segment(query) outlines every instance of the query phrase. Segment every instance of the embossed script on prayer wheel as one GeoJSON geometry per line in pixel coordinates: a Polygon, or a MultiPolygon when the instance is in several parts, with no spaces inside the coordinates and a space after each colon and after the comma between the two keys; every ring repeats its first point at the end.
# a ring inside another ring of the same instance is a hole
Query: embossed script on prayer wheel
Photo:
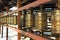
{"type": "Polygon", "coordinates": [[[58,33],[59,35],[60,31],[60,10],[56,10],[53,12],[56,12],[52,14],[52,33],[58,33]]]}
{"type": "Polygon", "coordinates": [[[47,21],[46,14],[41,12],[39,12],[36,14],[35,21],[35,25],[37,29],[37,31],[42,31],[42,29],[44,29],[47,25],[47,21]]]}
{"type": "Polygon", "coordinates": [[[28,28],[32,27],[33,23],[32,22],[33,19],[32,18],[31,10],[28,10],[25,16],[25,24],[26,28],[28,28]]]}

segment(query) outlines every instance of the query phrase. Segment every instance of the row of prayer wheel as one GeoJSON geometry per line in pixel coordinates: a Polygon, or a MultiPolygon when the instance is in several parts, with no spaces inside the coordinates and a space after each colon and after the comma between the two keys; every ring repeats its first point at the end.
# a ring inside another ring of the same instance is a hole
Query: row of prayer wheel
{"type": "Polygon", "coordinates": [[[40,12],[36,12],[34,13],[30,11],[32,10],[27,10],[27,11],[24,15],[24,12],[22,12],[20,23],[22,24],[19,24],[23,27],[27,28],[31,28],[33,31],[33,27],[36,31],[40,31],[40,32],[44,30],[45,29],[41,29],[47,26],[47,17],[46,13],[40,12]]]}
{"type": "Polygon", "coordinates": [[[12,24],[16,25],[17,23],[17,15],[12,15],[14,16],[10,15],[12,16],[7,15],[9,16],[0,17],[0,23],[5,24],[12,24]]]}
{"type": "MultiPolygon", "coordinates": [[[[25,11],[22,11],[21,18],[20,18],[21,20],[20,20],[20,26],[25,27],[25,28],[31,28],[31,29],[35,29],[36,31],[44,31],[47,26],[47,13],[45,13],[41,11],[38,11],[38,12],[32,12],[31,10],[27,10],[26,12],[25,11]]],[[[52,12],[52,15],[51,15],[51,23],[52,23],[52,33],[60,33],[60,10],[55,10],[52,12]]],[[[2,17],[0,21],[4,21],[2,20],[3,18],[2,17]]],[[[5,18],[5,17],[4,18],[5,18]]],[[[6,20],[5,21],[6,21],[6,20]]]]}
{"type": "MultiPolygon", "coordinates": [[[[21,26],[24,31],[24,28],[29,30],[26,31],[30,31],[30,30],[42,32],[46,30],[45,29],[47,26],[47,15],[48,17],[47,13],[45,13],[39,10],[40,11],[35,12],[35,10],[33,13],[33,11],[29,9],[30,10],[22,11],[20,19],[20,28],[21,26]]],[[[51,30],[52,34],[56,34],[60,35],[60,9],[55,9],[57,10],[52,10],[54,11],[50,13],[52,13],[51,18],[52,27],[51,30]]],[[[3,19],[0,20],[1,22],[2,20],[3,19]]],[[[16,21],[17,23],[17,20],[16,21]]],[[[15,22],[15,21],[14,20],[14,22],[15,22]]]]}
{"type": "MultiPolygon", "coordinates": [[[[25,27],[26,28],[31,29],[35,31],[43,32],[47,26],[47,13],[45,13],[41,11],[35,12],[31,12],[31,10],[28,10],[28,11],[24,13],[22,10],[22,13],[21,18],[20,23],[21,21],[21,26],[25,27]]],[[[58,34],[59,36],[60,32],[60,10],[52,10],[54,11],[50,13],[52,13],[51,18],[52,27],[51,30],[52,34],[58,34]]]]}

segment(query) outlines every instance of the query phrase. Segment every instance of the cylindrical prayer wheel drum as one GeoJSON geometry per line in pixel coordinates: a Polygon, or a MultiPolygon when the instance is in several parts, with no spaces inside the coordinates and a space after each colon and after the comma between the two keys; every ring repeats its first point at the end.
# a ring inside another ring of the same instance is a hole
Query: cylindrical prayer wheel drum
{"type": "Polygon", "coordinates": [[[24,12],[23,10],[20,18],[20,26],[24,27],[24,12]]]}
{"type": "Polygon", "coordinates": [[[52,15],[52,33],[56,34],[60,34],[60,10],[54,10],[54,13],[52,15]]]}
{"type": "Polygon", "coordinates": [[[47,14],[42,12],[38,12],[37,14],[36,12],[35,20],[35,24],[36,30],[42,32],[40,31],[44,31],[46,26],[47,26],[47,14]]]}
{"type": "Polygon", "coordinates": [[[25,15],[25,24],[26,28],[30,28],[33,27],[33,19],[32,15],[31,10],[27,10],[26,14],[25,15]]]}

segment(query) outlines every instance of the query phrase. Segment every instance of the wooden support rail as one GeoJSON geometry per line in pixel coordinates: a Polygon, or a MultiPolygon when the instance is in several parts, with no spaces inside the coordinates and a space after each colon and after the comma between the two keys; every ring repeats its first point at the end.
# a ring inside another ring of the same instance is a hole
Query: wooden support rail
{"type": "Polygon", "coordinates": [[[38,5],[46,3],[50,1],[51,0],[38,0],[36,1],[31,3],[18,9],[16,10],[15,11],[15,12],[20,11],[27,9],[38,6],[38,5]]]}
{"type": "Polygon", "coordinates": [[[44,38],[33,34],[28,32],[26,32],[22,30],[20,30],[11,26],[4,25],[5,27],[10,28],[16,31],[21,34],[29,37],[35,40],[49,40],[46,38],[44,38]]]}
{"type": "MultiPolygon", "coordinates": [[[[8,40],[8,28],[6,28],[6,40],[8,40]]],[[[6,6],[6,13],[7,15],[9,11],[9,7],[7,6],[6,6]]],[[[7,23],[7,25],[8,25],[8,24],[7,23]]]]}
{"type": "Polygon", "coordinates": [[[3,37],[3,26],[2,24],[2,28],[1,32],[2,30],[1,37],[2,39],[3,37]]]}
{"type": "Polygon", "coordinates": [[[0,35],[1,33],[1,22],[0,24],[0,35]]]}
{"type": "MultiPolygon", "coordinates": [[[[17,14],[18,12],[17,21],[18,28],[20,31],[20,22],[21,12],[18,11],[17,14]]],[[[18,10],[21,6],[21,0],[17,0],[17,4],[18,10]]],[[[21,35],[18,31],[18,40],[21,40],[21,35]]]]}
{"type": "MultiPolygon", "coordinates": [[[[2,15],[2,16],[0,16],[0,17],[7,16],[7,15],[14,14],[16,12],[18,13],[18,19],[19,19],[17,23],[18,24],[18,29],[17,28],[13,28],[12,26],[5,25],[7,27],[7,30],[6,30],[7,32],[6,33],[7,35],[6,35],[6,40],[8,40],[8,28],[14,29],[12,29],[18,32],[18,40],[20,40],[21,39],[21,34],[29,37],[32,38],[33,40],[48,40],[48,39],[38,36],[28,32],[25,32],[26,31],[20,30],[20,27],[19,26],[20,26],[20,23],[19,23],[20,22],[20,16],[21,16],[21,14],[20,11],[25,10],[33,7],[35,7],[41,4],[43,4],[49,2],[50,0],[38,0],[31,3],[22,7],[22,8],[20,3],[21,1],[19,0],[17,2],[18,9],[17,10],[13,11],[9,14],[7,13],[6,15],[2,15]]],[[[8,9],[7,10],[8,10],[8,9]]],[[[8,12],[8,11],[7,12],[8,12]]]]}
{"type": "MultiPolygon", "coordinates": [[[[38,5],[47,3],[48,2],[52,0],[38,0],[36,1],[35,1],[29,4],[19,8],[19,9],[16,10],[11,12],[10,14],[13,14],[16,12],[28,9],[34,7],[38,6],[38,5]]],[[[9,14],[5,14],[7,15],[0,16],[1,17],[9,15],[9,14]]]]}

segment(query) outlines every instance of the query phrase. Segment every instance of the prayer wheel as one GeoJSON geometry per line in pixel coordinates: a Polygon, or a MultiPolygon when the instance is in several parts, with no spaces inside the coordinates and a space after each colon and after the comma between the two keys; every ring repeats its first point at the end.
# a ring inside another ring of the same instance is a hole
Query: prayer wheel
{"type": "Polygon", "coordinates": [[[35,16],[35,24],[36,30],[41,32],[45,30],[45,28],[47,25],[47,14],[42,12],[37,12],[35,16]]]}
{"type": "Polygon", "coordinates": [[[27,10],[25,17],[25,24],[26,28],[31,28],[33,25],[33,19],[32,15],[31,10],[27,10]]]}
{"type": "Polygon", "coordinates": [[[56,4],[57,8],[53,11],[52,16],[52,21],[51,19],[52,23],[52,36],[53,34],[56,38],[56,40],[60,40],[60,0],[56,0],[58,1],[56,4]]]}
{"type": "Polygon", "coordinates": [[[52,33],[59,34],[60,32],[60,10],[54,10],[54,13],[52,15],[52,33]]]}
{"type": "Polygon", "coordinates": [[[22,30],[23,28],[22,27],[26,26],[25,25],[25,18],[24,14],[25,16],[24,11],[22,11],[20,19],[20,24],[22,30]]]}

